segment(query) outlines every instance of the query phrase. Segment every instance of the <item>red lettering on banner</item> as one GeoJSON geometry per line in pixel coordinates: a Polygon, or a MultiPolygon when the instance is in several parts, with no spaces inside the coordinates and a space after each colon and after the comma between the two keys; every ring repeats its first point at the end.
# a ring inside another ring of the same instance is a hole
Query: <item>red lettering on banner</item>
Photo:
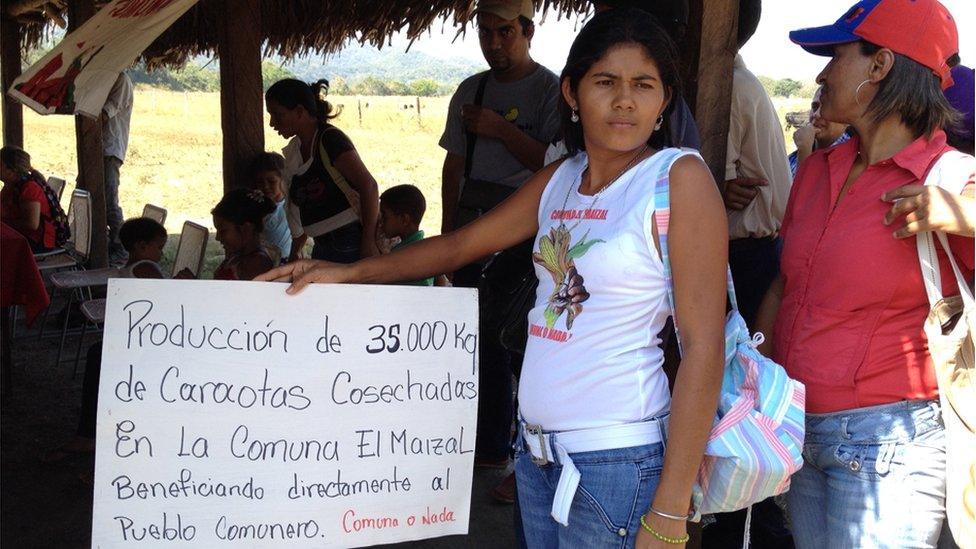
{"type": "Polygon", "coordinates": [[[597,220],[606,220],[608,211],[607,209],[585,209],[581,210],[573,209],[567,210],[553,210],[550,215],[550,220],[572,220],[576,219],[597,220]]]}
{"type": "Polygon", "coordinates": [[[529,329],[530,335],[559,342],[565,342],[571,337],[570,333],[560,330],[532,324],[529,329]]]}
{"type": "Polygon", "coordinates": [[[428,506],[425,513],[421,518],[422,524],[427,525],[448,522],[455,522],[454,513],[443,506],[441,513],[432,512],[428,506]]]}
{"type": "Polygon", "coordinates": [[[345,512],[342,517],[342,528],[345,533],[350,533],[359,532],[365,530],[380,530],[390,528],[394,528],[399,526],[399,520],[394,517],[388,517],[384,516],[372,518],[356,518],[356,514],[354,510],[350,509],[345,512]]]}
{"type": "Polygon", "coordinates": [[[122,18],[143,17],[157,13],[174,2],[176,0],[122,0],[110,14],[113,18],[122,18]]]}

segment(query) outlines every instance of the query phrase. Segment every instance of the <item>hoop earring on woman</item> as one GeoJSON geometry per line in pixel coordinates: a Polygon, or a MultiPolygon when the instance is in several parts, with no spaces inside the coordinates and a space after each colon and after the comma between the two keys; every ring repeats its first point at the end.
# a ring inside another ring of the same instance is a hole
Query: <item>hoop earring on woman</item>
{"type": "Polygon", "coordinates": [[[663,124],[663,115],[660,115],[657,119],[654,127],[654,131],[660,130],[663,124]]]}
{"type": "Polygon", "coordinates": [[[570,118],[571,122],[576,123],[578,123],[580,119],[579,117],[578,110],[574,109],[573,108],[571,114],[570,118]]]}
{"type": "Polygon", "coordinates": [[[855,100],[856,104],[860,107],[863,107],[862,103],[860,102],[859,95],[860,92],[862,87],[866,84],[870,82],[870,79],[866,79],[858,85],[855,91],[855,100]]]}

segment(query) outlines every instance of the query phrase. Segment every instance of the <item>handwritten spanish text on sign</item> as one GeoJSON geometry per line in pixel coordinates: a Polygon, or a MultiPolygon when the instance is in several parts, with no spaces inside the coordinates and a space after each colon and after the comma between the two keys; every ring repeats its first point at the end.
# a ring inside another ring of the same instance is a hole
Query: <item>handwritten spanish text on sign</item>
{"type": "Polygon", "coordinates": [[[286,296],[283,284],[209,281],[170,281],[118,279],[109,284],[100,382],[92,546],[96,547],[196,545],[202,547],[353,547],[467,533],[477,410],[477,298],[475,290],[384,286],[312,285],[297,296],[286,296]]]}

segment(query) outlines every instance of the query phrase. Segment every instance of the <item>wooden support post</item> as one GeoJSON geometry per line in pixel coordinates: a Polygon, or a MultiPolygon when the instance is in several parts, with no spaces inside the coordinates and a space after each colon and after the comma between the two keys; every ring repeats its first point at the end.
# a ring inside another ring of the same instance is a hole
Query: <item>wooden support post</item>
{"type": "Polygon", "coordinates": [[[416,112],[418,125],[422,130],[421,107],[421,103],[420,98],[418,95],[416,98],[416,112]]]}
{"type": "Polygon", "coordinates": [[[224,0],[217,27],[221,93],[221,121],[223,145],[223,183],[225,192],[243,184],[247,164],[256,154],[264,151],[263,104],[263,83],[261,69],[261,48],[262,32],[260,0],[224,0]]]}
{"type": "Polygon", "coordinates": [[[5,15],[0,15],[0,70],[2,70],[2,87],[0,91],[3,95],[2,105],[3,145],[10,145],[23,147],[23,109],[21,104],[8,96],[6,92],[21,73],[21,52],[20,48],[21,36],[21,28],[19,22],[5,15]]]}
{"type": "MultiPolygon", "coordinates": [[[[77,187],[89,191],[92,202],[92,226],[91,251],[88,265],[92,268],[103,268],[108,266],[108,250],[106,204],[104,177],[104,151],[102,136],[101,118],[92,118],[76,114],[75,120],[78,173],[77,187]]],[[[95,14],[94,0],[81,0],[70,3],[69,22],[69,33],[74,31],[95,14]]]]}
{"type": "Polygon", "coordinates": [[[719,185],[723,186],[725,175],[725,160],[730,116],[733,62],[737,52],[738,0],[691,0],[689,25],[684,61],[691,66],[691,75],[686,75],[686,98],[692,106],[701,138],[701,152],[719,185]]]}

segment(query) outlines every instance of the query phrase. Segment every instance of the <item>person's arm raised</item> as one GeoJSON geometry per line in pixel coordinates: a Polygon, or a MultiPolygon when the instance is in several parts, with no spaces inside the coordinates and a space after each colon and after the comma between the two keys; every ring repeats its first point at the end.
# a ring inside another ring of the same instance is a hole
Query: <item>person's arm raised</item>
{"type": "MultiPolygon", "coordinates": [[[[670,171],[671,211],[668,245],[673,277],[677,328],[681,338],[683,355],[678,370],[672,399],[668,441],[662,475],[652,503],[652,509],[680,517],[688,514],[692,490],[714,417],[723,372],[727,253],[728,246],[727,223],[721,196],[706,166],[700,159],[686,156],[676,162],[670,171]]],[[[669,537],[680,537],[686,534],[686,521],[667,519],[646,509],[645,520],[656,532],[669,537]]],[[[657,541],[641,528],[636,547],[650,547],[657,541]]]]}
{"type": "Polygon", "coordinates": [[[310,283],[381,283],[418,279],[450,272],[475,260],[515,245],[535,235],[538,229],[538,208],[543,190],[559,163],[552,164],[533,176],[508,199],[475,221],[454,232],[424,240],[386,255],[370,257],[350,265],[343,265],[313,260],[302,260],[279,267],[260,276],[255,280],[292,282],[287,292],[294,295],[310,283]]]}

